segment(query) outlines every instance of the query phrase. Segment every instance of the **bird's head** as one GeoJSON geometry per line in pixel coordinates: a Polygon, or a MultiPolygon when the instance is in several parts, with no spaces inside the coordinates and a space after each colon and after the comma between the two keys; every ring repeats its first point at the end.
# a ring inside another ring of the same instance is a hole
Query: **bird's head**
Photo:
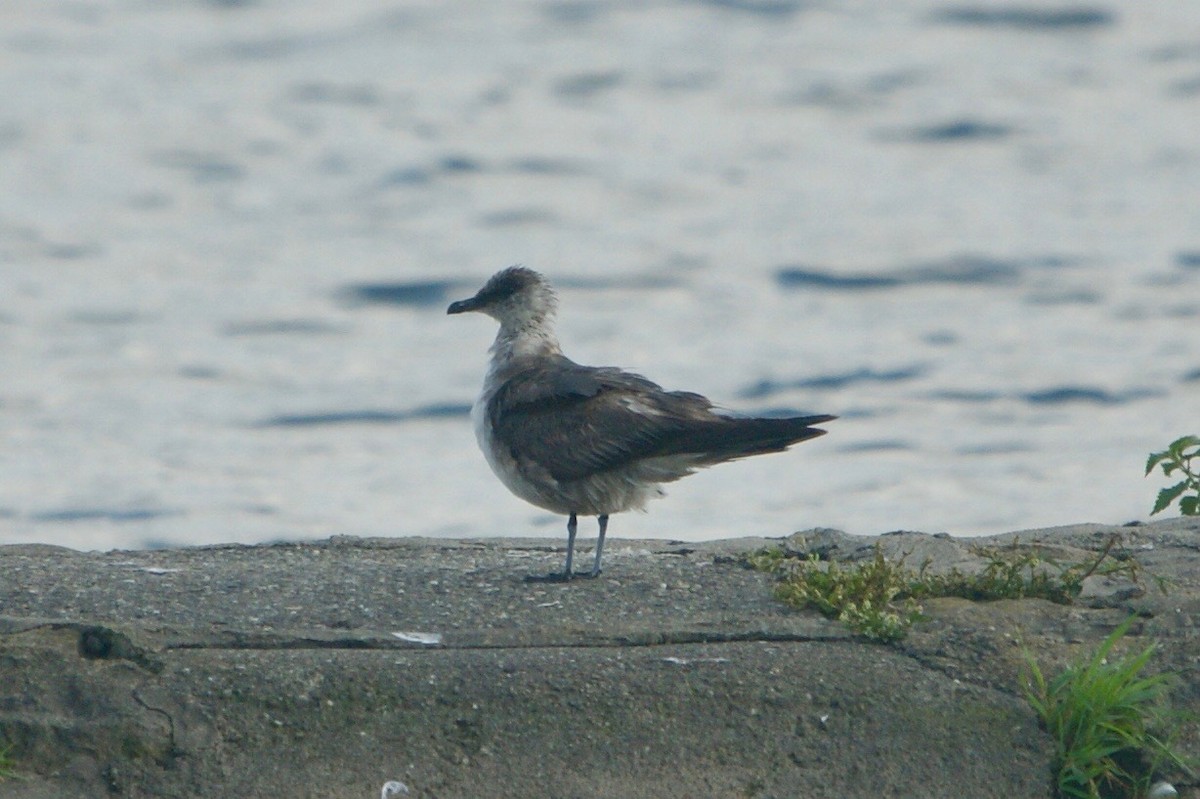
{"type": "Polygon", "coordinates": [[[536,271],[520,266],[512,266],[497,273],[472,297],[452,303],[447,310],[448,315],[476,311],[484,313],[499,321],[504,328],[519,329],[532,324],[542,325],[553,317],[557,306],[557,298],[548,281],[536,271]]]}

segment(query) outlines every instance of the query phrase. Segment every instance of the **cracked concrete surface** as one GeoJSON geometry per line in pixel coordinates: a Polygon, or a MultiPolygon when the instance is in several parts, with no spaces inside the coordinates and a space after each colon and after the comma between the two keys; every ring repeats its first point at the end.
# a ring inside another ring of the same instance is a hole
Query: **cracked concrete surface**
{"type": "Polygon", "coordinates": [[[0,547],[0,735],[10,743],[21,779],[0,784],[5,799],[93,796],[373,797],[388,779],[401,779],[419,796],[601,796],[644,797],[1047,796],[1050,746],[1019,693],[1024,650],[1052,669],[1089,649],[1132,611],[1140,616],[1133,643],[1161,642],[1155,665],[1179,673],[1178,704],[1200,710],[1196,622],[1200,617],[1200,521],[1177,520],[1136,527],[1080,526],[966,541],[904,532],[870,540],[818,529],[777,541],[743,539],[703,544],[615,540],[603,578],[563,584],[526,583],[524,574],[552,570],[562,554],[543,540],[336,539],[315,543],[96,553],[41,546],[0,547]],[[1085,602],[1066,607],[1039,600],[978,603],[949,599],[925,602],[928,619],[896,646],[867,643],[814,613],[794,611],[771,599],[771,578],[743,566],[744,553],[778,544],[839,559],[868,557],[875,543],[933,568],[973,568],[979,544],[1038,545],[1068,559],[1100,550],[1116,534],[1120,556],[1137,559],[1144,576],[1139,585],[1092,580],[1085,602]],[[1165,595],[1150,576],[1171,581],[1165,595]]]}

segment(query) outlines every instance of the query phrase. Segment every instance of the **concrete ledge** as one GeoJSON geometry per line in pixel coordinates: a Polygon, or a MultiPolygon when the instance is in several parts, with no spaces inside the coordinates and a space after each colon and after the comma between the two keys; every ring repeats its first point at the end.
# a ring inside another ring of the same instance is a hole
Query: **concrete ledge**
{"type": "MultiPolygon", "coordinates": [[[[1135,558],[1145,573],[1170,580],[1169,594],[1118,584],[1089,586],[1088,607],[1029,600],[980,604],[948,599],[925,603],[929,619],[897,646],[864,643],[816,614],[795,612],[771,599],[771,579],[742,566],[743,554],[779,541],[742,539],[704,544],[613,540],[603,578],[563,584],[526,583],[523,575],[558,568],[561,549],[548,540],[335,539],[315,543],[96,553],[41,546],[0,546],[0,740],[11,742],[20,778],[0,785],[5,799],[56,799],[68,795],[139,797],[375,797],[386,779],[403,779],[418,797],[647,797],[1048,796],[1050,745],[1018,691],[1023,646],[1051,670],[1090,648],[1131,612],[1141,615],[1134,644],[1158,640],[1155,666],[1180,673],[1176,702],[1199,711],[1200,520],[1177,520],[1136,527],[1079,526],[964,540],[905,533],[878,538],[886,550],[938,568],[970,568],[977,544],[1039,544],[1067,557],[1084,557],[1118,534],[1120,556],[1135,558]]],[[[788,546],[847,560],[868,556],[876,540],[809,530],[784,540],[788,546]]]]}

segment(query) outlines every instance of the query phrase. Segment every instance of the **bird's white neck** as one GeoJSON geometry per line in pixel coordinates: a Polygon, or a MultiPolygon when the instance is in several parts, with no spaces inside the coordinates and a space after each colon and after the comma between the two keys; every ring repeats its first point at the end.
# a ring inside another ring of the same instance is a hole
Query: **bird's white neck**
{"type": "Polygon", "coordinates": [[[493,370],[501,369],[516,360],[532,356],[542,357],[561,354],[561,348],[550,321],[545,319],[531,319],[519,325],[502,324],[496,338],[489,351],[491,356],[493,370]]]}

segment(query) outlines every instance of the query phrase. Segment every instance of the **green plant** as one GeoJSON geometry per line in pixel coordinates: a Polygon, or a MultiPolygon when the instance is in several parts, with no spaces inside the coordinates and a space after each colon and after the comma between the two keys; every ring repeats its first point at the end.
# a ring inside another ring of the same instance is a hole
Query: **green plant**
{"type": "Polygon", "coordinates": [[[831,618],[836,618],[863,635],[883,642],[902,639],[913,623],[922,617],[921,599],[943,597],[961,597],[976,601],[1038,597],[1069,605],[1080,592],[1083,581],[1090,575],[1124,572],[1136,581],[1139,576],[1136,561],[1120,559],[1111,553],[1119,537],[1113,536],[1093,560],[1063,565],[1043,555],[1039,547],[1023,548],[1015,540],[1011,547],[975,549],[987,562],[979,573],[964,573],[957,569],[939,575],[931,572],[927,561],[916,573],[905,565],[905,557],[889,562],[876,544],[873,559],[851,566],[822,562],[815,554],[804,557],[788,554],[781,548],[764,550],[749,556],[748,562],[753,568],[781,576],[774,595],[797,608],[814,608],[831,618]]]}
{"type": "Polygon", "coordinates": [[[12,757],[12,744],[0,744],[0,784],[16,776],[14,769],[14,761],[12,757]]]}
{"type": "Polygon", "coordinates": [[[837,619],[858,633],[879,641],[892,641],[903,637],[913,622],[920,618],[921,608],[909,591],[912,572],[904,567],[903,558],[896,562],[889,562],[883,555],[881,548],[876,546],[873,559],[847,568],[835,562],[822,563],[815,554],[803,559],[785,556],[782,550],[766,550],[750,557],[751,565],[761,570],[780,573],[783,578],[775,589],[776,597],[798,608],[814,607],[828,617],[837,619]]]}
{"type": "Polygon", "coordinates": [[[1114,647],[1130,628],[1132,617],[1118,626],[1086,661],[1072,665],[1049,682],[1027,652],[1026,697],[1056,745],[1056,795],[1073,799],[1109,799],[1145,796],[1156,771],[1166,764],[1189,770],[1182,756],[1176,752],[1171,737],[1160,733],[1171,721],[1165,702],[1171,679],[1166,673],[1147,676],[1141,674],[1157,648],[1154,644],[1124,657],[1112,657],[1114,647]]]}
{"type": "Polygon", "coordinates": [[[984,568],[976,573],[963,573],[957,568],[943,574],[928,573],[929,562],[924,564],[910,588],[916,598],[954,596],[977,601],[989,601],[1001,599],[1041,598],[1060,604],[1070,604],[1079,595],[1084,580],[1093,574],[1108,575],[1123,573],[1136,582],[1140,577],[1137,562],[1114,555],[1113,550],[1120,537],[1113,534],[1093,560],[1064,564],[1046,555],[1039,546],[1023,547],[1015,538],[1010,546],[1002,548],[976,548],[971,551],[987,560],[984,568]]]}
{"type": "Polygon", "coordinates": [[[1184,477],[1180,482],[1159,491],[1151,516],[1160,512],[1177,499],[1181,514],[1185,516],[1193,516],[1200,515],[1200,467],[1192,467],[1192,459],[1200,459],[1200,436],[1189,435],[1179,438],[1170,444],[1163,452],[1151,453],[1147,461],[1145,472],[1147,477],[1158,465],[1166,477],[1178,472],[1184,477]],[[1190,490],[1191,494],[1182,496],[1190,490]]]}

